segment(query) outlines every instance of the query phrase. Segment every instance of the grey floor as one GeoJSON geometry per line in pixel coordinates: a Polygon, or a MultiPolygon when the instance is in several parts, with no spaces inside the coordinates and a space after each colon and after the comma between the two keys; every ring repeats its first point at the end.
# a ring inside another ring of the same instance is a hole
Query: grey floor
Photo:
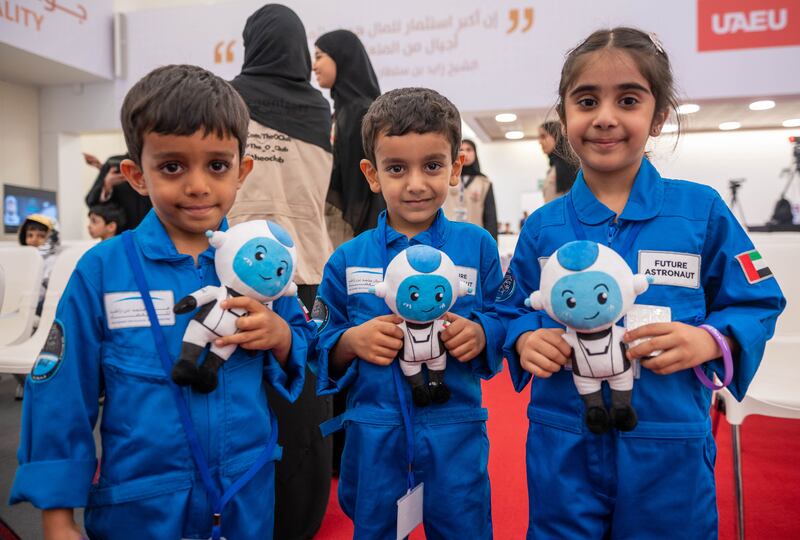
{"type": "MultiPolygon", "coordinates": [[[[0,378],[0,517],[24,540],[35,540],[43,538],[40,523],[39,511],[27,503],[17,504],[12,507],[7,504],[17,465],[17,459],[16,454],[19,441],[22,401],[14,401],[14,395],[16,384],[15,378],[3,374],[0,378]]],[[[75,518],[82,524],[82,511],[78,510],[75,518]]]]}

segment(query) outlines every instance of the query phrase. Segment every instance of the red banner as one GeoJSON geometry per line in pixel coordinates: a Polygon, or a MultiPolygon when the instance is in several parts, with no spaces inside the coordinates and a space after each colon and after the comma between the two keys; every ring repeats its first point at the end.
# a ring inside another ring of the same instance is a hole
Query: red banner
{"type": "Polygon", "coordinates": [[[698,0],[698,52],[711,51],[800,45],[800,0],[698,0]]]}

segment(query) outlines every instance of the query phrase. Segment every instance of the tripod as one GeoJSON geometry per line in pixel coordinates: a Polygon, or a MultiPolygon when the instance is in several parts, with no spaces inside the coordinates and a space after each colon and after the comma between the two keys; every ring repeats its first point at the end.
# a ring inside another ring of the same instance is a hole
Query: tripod
{"type": "Polygon", "coordinates": [[[729,180],[730,199],[729,203],[732,213],[740,219],[741,224],[746,230],[747,224],[742,203],[738,198],[738,191],[739,189],[746,179],[744,178],[737,178],[729,180]]]}

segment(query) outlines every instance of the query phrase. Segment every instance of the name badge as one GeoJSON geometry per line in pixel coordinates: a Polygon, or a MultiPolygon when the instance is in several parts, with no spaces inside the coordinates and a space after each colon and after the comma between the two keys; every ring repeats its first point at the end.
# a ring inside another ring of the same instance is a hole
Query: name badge
{"type": "Polygon", "coordinates": [[[398,510],[397,519],[397,540],[404,539],[417,527],[422,523],[423,518],[424,483],[421,483],[409,491],[397,501],[398,510]]]}
{"type": "Polygon", "coordinates": [[[701,256],[696,254],[641,250],[638,256],[638,272],[652,278],[651,284],[676,286],[699,289],[700,283],[701,256]]]}
{"type": "Polygon", "coordinates": [[[348,267],[346,270],[346,276],[347,294],[350,295],[362,293],[370,293],[370,288],[380,283],[383,279],[383,269],[379,267],[372,268],[368,267],[348,267]]]}
{"type": "MultiPolygon", "coordinates": [[[[104,294],[104,305],[109,330],[138,327],[149,327],[150,323],[141,294],[137,291],[109,293],[104,294]]],[[[149,291],[156,312],[159,324],[163,326],[175,326],[175,316],[173,312],[174,302],[174,296],[172,290],[149,291]]]]}
{"type": "Polygon", "coordinates": [[[459,279],[467,284],[473,291],[467,294],[471,295],[476,295],[477,287],[478,270],[475,268],[460,266],[456,266],[456,271],[457,270],[459,279]]]}

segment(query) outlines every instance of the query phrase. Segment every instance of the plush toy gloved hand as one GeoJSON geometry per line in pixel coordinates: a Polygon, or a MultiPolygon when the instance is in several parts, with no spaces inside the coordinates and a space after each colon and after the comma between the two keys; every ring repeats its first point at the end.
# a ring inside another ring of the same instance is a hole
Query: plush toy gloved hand
{"type": "Polygon", "coordinates": [[[180,357],[173,367],[171,376],[174,382],[180,386],[192,385],[195,391],[207,394],[216,388],[218,368],[229,358],[236,348],[235,344],[219,347],[214,342],[218,337],[237,333],[236,320],[248,314],[243,309],[225,310],[219,305],[228,298],[239,296],[249,296],[270,307],[273,300],[283,296],[296,295],[297,287],[292,281],[296,265],[296,249],[293,241],[285,229],[272,221],[256,220],[238,224],[225,231],[206,231],[209,242],[215,249],[215,269],[222,285],[205,287],[181,299],[173,308],[174,313],[186,313],[200,306],[199,310],[190,322],[184,334],[180,357]],[[197,369],[197,359],[210,342],[210,348],[202,365],[197,369]]]}
{"type": "Polygon", "coordinates": [[[564,338],[572,347],[572,366],[574,383],[585,405],[585,422],[590,431],[599,434],[607,431],[612,425],[621,431],[633,431],[638,421],[632,403],[633,373],[622,338],[625,329],[615,325],[633,305],[637,296],[648,289],[648,279],[642,274],[634,275],[626,262],[612,249],[594,242],[582,240],[565,244],[550,257],[542,270],[539,290],[531,294],[526,304],[537,310],[545,310],[549,316],[567,327],[564,338]],[[611,415],[605,407],[601,389],[602,381],[608,381],[611,391],[611,415]]]}
{"type": "Polygon", "coordinates": [[[412,396],[415,404],[420,407],[435,403],[444,403],[450,399],[450,391],[444,381],[446,362],[446,350],[440,336],[447,323],[441,318],[452,306],[458,298],[471,292],[471,288],[459,280],[457,269],[452,261],[445,253],[426,245],[414,245],[402,251],[388,264],[383,281],[374,287],[374,294],[384,299],[390,310],[405,320],[398,325],[404,332],[404,344],[398,356],[401,369],[412,388],[412,396]],[[421,364],[427,365],[428,381],[426,385],[421,364]]]}

